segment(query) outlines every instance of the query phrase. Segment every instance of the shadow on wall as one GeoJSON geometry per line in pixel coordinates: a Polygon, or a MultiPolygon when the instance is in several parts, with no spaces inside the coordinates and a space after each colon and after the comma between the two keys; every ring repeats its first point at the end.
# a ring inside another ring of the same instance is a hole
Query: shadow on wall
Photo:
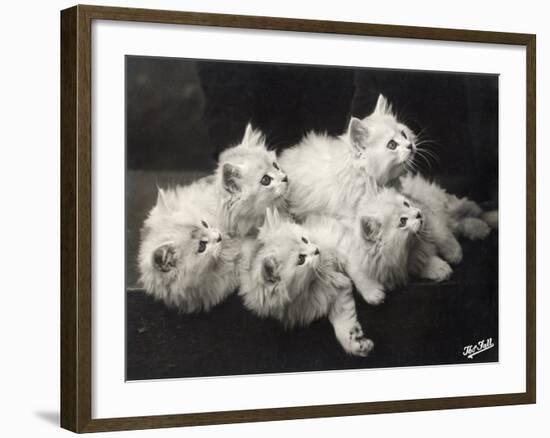
{"type": "Polygon", "coordinates": [[[45,422],[57,428],[60,427],[60,415],[58,411],[37,411],[36,413],[35,411],[35,416],[39,418],[45,422]]]}
{"type": "Polygon", "coordinates": [[[207,168],[212,158],[210,142],[204,118],[205,97],[197,71],[195,62],[158,58],[127,57],[126,72],[127,155],[127,166],[129,170],[140,169],[153,169],[157,170],[186,168],[190,169],[194,167],[207,168]]]}

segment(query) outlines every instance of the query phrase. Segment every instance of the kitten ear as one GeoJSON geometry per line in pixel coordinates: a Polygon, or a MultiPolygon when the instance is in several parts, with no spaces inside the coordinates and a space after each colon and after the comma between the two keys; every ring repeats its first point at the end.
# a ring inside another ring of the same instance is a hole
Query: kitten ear
{"type": "Polygon", "coordinates": [[[224,163],[222,169],[222,181],[224,189],[228,192],[232,194],[237,193],[241,191],[241,186],[242,174],[241,169],[237,166],[230,163],[224,163]]]}
{"type": "Polygon", "coordinates": [[[265,257],[262,262],[262,276],[265,281],[272,283],[276,283],[280,281],[280,277],[278,273],[279,264],[275,256],[271,255],[265,257]]]}
{"type": "Polygon", "coordinates": [[[255,130],[252,126],[250,122],[246,126],[242,142],[243,145],[249,147],[254,147],[262,145],[264,142],[264,136],[260,130],[255,130]]]}
{"type": "Polygon", "coordinates": [[[381,115],[391,115],[393,114],[391,105],[388,101],[386,97],[384,95],[380,94],[378,97],[378,99],[373,113],[381,115]]]}
{"type": "Polygon", "coordinates": [[[253,134],[254,131],[250,122],[246,125],[245,132],[242,141],[244,143],[248,143],[253,134]]]}
{"type": "Polygon", "coordinates": [[[268,228],[272,229],[276,227],[280,224],[280,217],[279,213],[277,209],[268,208],[267,207],[264,221],[264,225],[268,228]]]}
{"type": "Polygon", "coordinates": [[[175,268],[176,264],[176,252],[174,247],[171,243],[167,243],[160,246],[154,251],[153,256],[153,264],[156,269],[162,272],[166,273],[175,268]]]}
{"type": "Polygon", "coordinates": [[[355,150],[359,152],[363,151],[366,147],[367,142],[369,134],[367,127],[363,123],[359,118],[352,117],[349,124],[348,131],[351,143],[355,150]]]}
{"type": "Polygon", "coordinates": [[[378,240],[381,228],[381,223],[376,217],[372,216],[362,216],[360,219],[361,230],[364,238],[369,241],[374,241],[378,240]]]}
{"type": "Polygon", "coordinates": [[[160,212],[167,212],[169,211],[168,202],[167,204],[166,194],[164,190],[159,187],[158,189],[157,200],[156,205],[160,212]]]}

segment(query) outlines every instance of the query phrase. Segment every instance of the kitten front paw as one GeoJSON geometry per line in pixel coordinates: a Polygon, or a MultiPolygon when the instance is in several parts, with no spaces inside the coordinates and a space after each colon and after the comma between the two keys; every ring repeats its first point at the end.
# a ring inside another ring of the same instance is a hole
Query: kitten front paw
{"type": "Polygon", "coordinates": [[[449,264],[443,260],[438,257],[432,257],[427,263],[423,271],[421,277],[438,282],[443,281],[449,279],[453,271],[449,264]]]}
{"type": "Polygon", "coordinates": [[[373,341],[365,337],[362,329],[359,323],[356,323],[351,329],[349,333],[349,344],[347,350],[348,353],[358,356],[365,357],[371,352],[374,347],[373,341]]]}
{"type": "Polygon", "coordinates": [[[445,246],[440,248],[441,255],[446,261],[452,264],[457,264],[461,262],[463,257],[463,253],[462,248],[458,241],[454,238],[445,245],[445,246]]]}
{"type": "Polygon", "coordinates": [[[384,302],[386,294],[383,290],[375,288],[371,288],[362,292],[362,295],[366,302],[371,305],[378,305],[384,302]]]}
{"type": "Polygon", "coordinates": [[[463,208],[464,214],[474,217],[481,215],[482,211],[482,210],[477,204],[477,203],[471,200],[465,200],[463,204],[463,208]]]}
{"type": "Polygon", "coordinates": [[[477,218],[465,218],[461,221],[461,225],[462,231],[464,236],[471,240],[481,240],[485,239],[490,232],[490,228],[488,224],[482,220],[477,218]]]}
{"type": "Polygon", "coordinates": [[[338,272],[337,271],[333,277],[333,281],[332,282],[334,287],[339,290],[348,290],[352,288],[352,284],[351,281],[348,276],[338,272]]]}

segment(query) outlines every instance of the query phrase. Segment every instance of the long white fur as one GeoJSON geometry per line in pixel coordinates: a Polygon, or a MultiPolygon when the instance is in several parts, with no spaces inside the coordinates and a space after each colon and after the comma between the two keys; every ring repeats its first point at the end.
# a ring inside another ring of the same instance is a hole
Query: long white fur
{"type": "MultiPolygon", "coordinates": [[[[394,183],[408,169],[416,151],[416,137],[409,128],[398,121],[385,97],[380,95],[375,109],[372,114],[362,120],[352,119],[345,135],[335,138],[310,133],[299,145],[284,152],[280,160],[292,180],[288,197],[291,212],[302,221],[313,215],[346,216],[357,217],[358,209],[367,207],[377,192],[376,187],[394,183]],[[393,150],[387,147],[389,141],[395,142],[393,150]]],[[[439,198],[446,198],[445,194],[433,188],[434,206],[428,196],[422,198],[421,205],[425,212],[424,226],[420,237],[414,240],[415,244],[405,251],[387,250],[384,257],[379,257],[366,264],[360,272],[369,274],[370,280],[356,281],[368,302],[376,303],[382,300],[384,287],[392,288],[407,281],[409,272],[420,277],[440,281],[450,277],[452,270],[446,262],[437,256],[437,249],[448,262],[457,263],[462,257],[461,247],[447,227],[449,215],[440,205],[439,198]]],[[[397,195],[388,192],[380,196],[388,201],[397,195]]],[[[384,207],[384,202],[374,202],[370,207],[384,207]]],[[[388,207],[392,202],[385,202],[388,207]]]]}
{"type": "Polygon", "coordinates": [[[165,190],[160,189],[157,201],[144,223],[138,258],[140,280],[147,293],[184,313],[207,311],[224,299],[235,290],[238,284],[236,265],[240,242],[219,231],[220,225],[218,219],[215,192],[209,182],[203,179],[189,186],[165,190]],[[205,252],[199,253],[199,240],[207,241],[205,252]],[[167,264],[160,267],[156,260],[160,259],[167,264]]]}
{"type": "MultiPolygon", "coordinates": [[[[486,214],[473,201],[446,193],[439,185],[429,182],[419,175],[406,175],[412,168],[412,163],[417,152],[416,135],[405,125],[399,122],[386,98],[380,94],[374,112],[362,120],[352,118],[346,133],[339,137],[333,137],[311,133],[304,138],[301,143],[282,152],[280,161],[292,181],[287,197],[290,210],[298,220],[303,221],[310,215],[353,216],[360,204],[367,202],[376,192],[372,187],[389,185],[399,188],[406,195],[416,200],[425,211],[430,219],[429,239],[436,247],[438,253],[448,262],[455,264],[462,260],[462,249],[455,236],[463,235],[471,239],[484,239],[490,231],[489,222],[495,226],[498,222],[498,213],[486,214]],[[391,141],[394,147],[387,147],[391,141]]],[[[433,266],[432,272],[439,271],[438,279],[448,274],[447,265],[439,262],[433,266]]],[[[428,229],[424,237],[428,239],[428,229]]]]}
{"type": "Polygon", "coordinates": [[[365,356],[372,350],[374,343],[365,337],[357,318],[351,280],[345,274],[339,262],[339,258],[334,247],[317,244],[308,234],[306,229],[286,219],[281,219],[277,212],[269,211],[256,239],[248,238],[243,247],[240,268],[240,294],[246,307],[261,317],[272,317],[282,322],[285,327],[306,326],[317,319],[328,317],[334,327],[335,335],[346,352],[353,355],[365,356]],[[298,262],[300,254],[304,256],[303,265],[298,262]]]}
{"type": "Polygon", "coordinates": [[[452,273],[451,268],[442,260],[436,256],[435,247],[430,239],[431,221],[429,217],[398,192],[390,188],[383,188],[373,197],[360,203],[354,216],[346,218],[337,218],[330,216],[311,215],[303,224],[315,237],[316,241],[336,247],[346,272],[352,279],[356,287],[366,301],[371,304],[379,304],[385,299],[385,291],[408,284],[409,273],[436,281],[447,279],[452,273]],[[408,218],[406,226],[400,228],[399,221],[404,217],[408,218]],[[374,229],[370,224],[376,224],[374,229]]]}
{"type": "Polygon", "coordinates": [[[144,223],[138,259],[141,281],[147,292],[186,313],[209,309],[235,290],[238,284],[235,267],[240,245],[239,238],[248,235],[254,235],[264,220],[266,207],[279,208],[284,214],[286,210],[284,196],[287,186],[286,176],[277,165],[275,153],[267,149],[264,137],[261,132],[252,128],[249,123],[240,144],[228,149],[222,153],[215,174],[201,179],[186,187],[178,187],[165,191],[159,189],[157,203],[144,223]],[[211,242],[215,250],[210,251],[210,242],[205,253],[198,253],[198,240],[191,235],[201,229],[203,234],[209,234],[212,240],[219,234],[223,235],[221,243],[211,242]],[[273,182],[266,187],[260,184],[263,175],[269,175],[273,182]],[[229,180],[224,173],[224,166],[230,166],[233,171],[229,180]],[[165,268],[159,267],[154,258],[159,256],[166,264],[165,268]],[[203,221],[209,224],[208,229],[202,225],[203,221]]]}
{"type": "Polygon", "coordinates": [[[483,211],[475,202],[465,198],[459,198],[449,193],[436,183],[429,181],[421,175],[413,175],[409,174],[400,178],[399,182],[402,192],[423,205],[428,206],[434,213],[436,220],[434,227],[434,241],[442,257],[451,263],[459,263],[462,258],[462,251],[460,245],[455,237],[461,235],[473,240],[484,239],[490,233],[490,227],[487,222],[483,220],[483,211]]]}
{"type": "Polygon", "coordinates": [[[275,152],[268,149],[265,142],[265,138],[259,130],[254,130],[249,123],[246,128],[244,136],[241,143],[224,151],[220,156],[214,179],[219,191],[219,216],[224,220],[224,229],[232,235],[243,236],[256,234],[259,227],[263,223],[266,209],[274,208],[284,214],[286,210],[285,196],[288,186],[286,175],[278,165],[275,152]],[[262,185],[261,180],[265,174],[272,179],[269,186],[262,185]]]}
{"type": "Polygon", "coordinates": [[[437,281],[449,278],[453,269],[437,255],[451,263],[459,263],[463,253],[455,235],[463,235],[473,239],[484,238],[490,231],[488,223],[498,226],[498,212],[485,213],[472,200],[457,197],[419,175],[406,174],[416,151],[416,136],[408,127],[398,121],[385,97],[380,94],[374,111],[362,120],[352,118],[346,132],[338,138],[311,132],[297,145],[283,152],[278,162],[274,152],[268,149],[262,133],[248,125],[241,143],[222,152],[215,174],[188,186],[159,192],[158,201],[145,222],[138,260],[142,281],[147,292],[184,312],[207,310],[221,301],[239,285],[244,305],[260,316],[277,318],[286,326],[306,325],[321,317],[328,317],[343,348],[350,354],[367,355],[373,342],[365,338],[356,316],[350,277],[367,302],[377,304],[384,300],[385,291],[407,283],[409,274],[437,281]],[[269,258],[277,270],[277,281],[268,281],[265,276],[265,262],[269,258]],[[197,252],[197,232],[212,243],[204,254],[197,252]],[[366,236],[364,218],[380,225],[377,234],[366,236]],[[297,266],[296,259],[300,252],[308,252],[307,266],[297,266]],[[405,215],[411,228],[401,229],[397,221],[405,215]],[[304,223],[303,227],[288,220],[287,211],[304,223]],[[383,185],[395,185],[408,199],[389,188],[378,190],[383,185]],[[271,180],[268,185],[260,183],[265,175],[271,180]],[[224,235],[221,242],[213,242],[218,234],[224,235]],[[312,248],[320,249],[320,255],[312,254],[312,248]],[[388,148],[388,142],[395,142],[395,148],[388,148]],[[307,244],[300,239],[308,234],[307,244]],[[236,265],[241,250],[238,273],[236,265]]]}
{"type": "Polygon", "coordinates": [[[480,216],[481,219],[488,224],[491,228],[495,229],[499,229],[498,228],[499,217],[498,210],[493,210],[491,211],[483,212],[480,216]]]}
{"type": "Polygon", "coordinates": [[[397,121],[385,97],[380,95],[373,113],[361,120],[352,117],[346,133],[338,137],[309,133],[299,144],[283,151],[279,161],[287,173],[291,182],[288,198],[290,211],[299,220],[303,220],[310,214],[331,215],[341,215],[354,209],[363,198],[371,196],[373,185],[386,185],[403,172],[415,148],[415,137],[413,132],[405,125],[397,121]],[[396,145],[395,150],[390,150],[386,147],[389,141],[394,141],[396,145]]]}

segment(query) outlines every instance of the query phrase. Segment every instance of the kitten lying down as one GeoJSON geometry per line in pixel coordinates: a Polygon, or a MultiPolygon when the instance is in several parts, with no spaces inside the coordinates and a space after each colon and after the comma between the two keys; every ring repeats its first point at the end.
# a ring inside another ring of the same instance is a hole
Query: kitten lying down
{"type": "Polygon", "coordinates": [[[413,170],[415,155],[423,155],[422,141],[405,125],[398,120],[386,98],[380,94],[375,108],[370,115],[362,119],[352,118],[346,133],[338,137],[310,133],[297,145],[282,152],[280,161],[292,182],[287,198],[290,210],[298,220],[302,221],[311,215],[353,216],[359,205],[376,194],[375,186],[392,186],[403,190],[404,194],[416,200],[424,210],[431,210],[433,241],[442,257],[450,263],[458,263],[462,257],[462,250],[454,235],[462,235],[471,239],[484,239],[490,231],[489,225],[497,228],[498,212],[483,213],[479,206],[466,198],[460,199],[447,193],[440,187],[419,176],[407,178],[406,173],[413,170]]]}
{"type": "Polygon", "coordinates": [[[432,225],[431,236],[438,251],[444,259],[453,264],[458,263],[462,260],[462,249],[455,236],[463,236],[471,240],[485,239],[490,232],[491,227],[498,227],[498,211],[484,212],[475,202],[465,198],[459,198],[454,195],[447,193],[444,189],[434,182],[430,182],[421,176],[408,174],[400,178],[398,185],[402,193],[414,200],[420,205],[431,210],[431,215],[434,219],[432,225]]]}
{"type": "Polygon", "coordinates": [[[239,242],[220,231],[220,224],[217,214],[215,197],[204,196],[213,193],[204,179],[188,186],[165,191],[159,189],[157,203],[150,212],[143,226],[138,258],[140,280],[147,293],[184,313],[207,311],[224,299],[235,290],[238,284],[236,261],[239,249],[239,242]]]}
{"type": "Polygon", "coordinates": [[[263,225],[260,229],[257,239],[248,238],[244,243],[240,263],[240,287],[239,292],[245,306],[260,317],[272,317],[282,322],[285,327],[306,326],[317,319],[328,317],[333,326],[336,337],[345,351],[352,355],[365,356],[373,349],[374,343],[365,337],[357,316],[351,280],[346,276],[340,263],[336,248],[329,244],[317,243],[315,233],[310,234],[302,226],[280,218],[277,212],[268,211],[263,225]]]}
{"type": "Polygon", "coordinates": [[[138,258],[140,280],[148,293],[162,300],[168,305],[177,307],[183,312],[208,310],[222,300],[235,289],[237,282],[234,270],[239,247],[234,238],[256,234],[264,219],[266,208],[280,209],[284,213],[288,179],[277,164],[275,153],[266,147],[264,136],[248,124],[241,143],[222,152],[215,173],[188,186],[165,191],[159,189],[157,202],[144,223],[138,258]]]}
{"type": "Polygon", "coordinates": [[[369,304],[379,304],[385,299],[385,291],[408,284],[409,274],[419,277],[436,281],[448,279],[452,273],[451,267],[436,254],[436,248],[430,238],[431,218],[412,204],[412,202],[393,189],[383,188],[372,198],[362,203],[358,207],[356,216],[349,218],[336,218],[329,216],[311,216],[304,222],[304,227],[312,233],[320,244],[336,247],[345,270],[355,284],[358,291],[369,304]]]}
{"type": "Polygon", "coordinates": [[[292,182],[288,195],[289,208],[298,220],[305,220],[310,214],[323,215],[341,215],[346,212],[351,214],[363,198],[373,195],[372,188],[376,185],[384,186],[402,174],[411,160],[416,150],[414,133],[405,125],[398,122],[391,112],[391,108],[384,96],[380,95],[374,110],[370,115],[362,120],[355,118],[351,119],[346,133],[338,137],[310,133],[297,145],[282,152],[280,162],[292,182]]]}
{"type": "Polygon", "coordinates": [[[235,264],[239,251],[239,237],[255,234],[264,220],[266,208],[275,208],[285,212],[284,196],[288,185],[288,179],[278,166],[274,152],[267,149],[263,135],[248,125],[241,143],[225,151],[221,154],[215,174],[201,179],[190,185],[165,191],[159,190],[157,203],[144,223],[138,261],[142,282],[147,292],[186,313],[210,309],[235,290],[238,283],[235,264]]]}

